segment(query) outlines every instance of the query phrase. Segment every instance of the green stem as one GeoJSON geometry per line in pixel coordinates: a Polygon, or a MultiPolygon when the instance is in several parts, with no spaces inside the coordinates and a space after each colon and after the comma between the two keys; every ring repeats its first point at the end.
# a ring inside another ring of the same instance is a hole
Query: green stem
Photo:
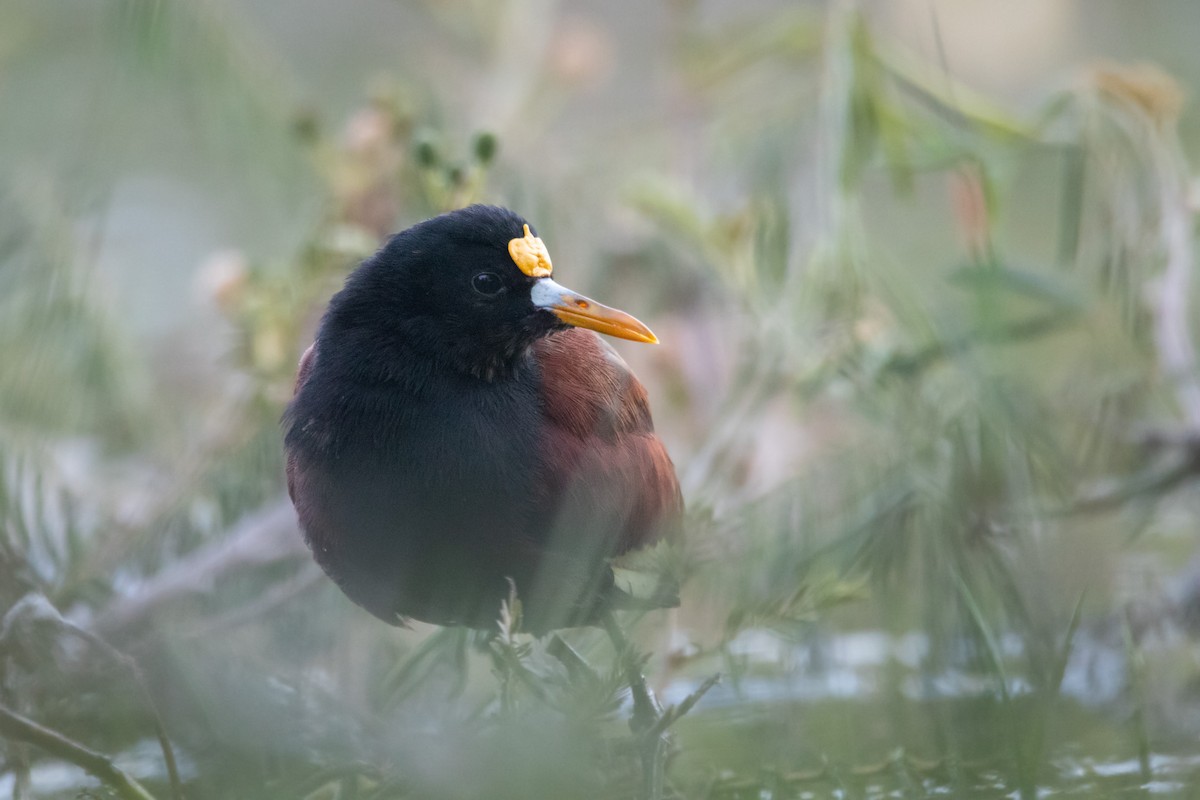
{"type": "Polygon", "coordinates": [[[116,766],[110,758],[86,747],[7,708],[0,706],[0,734],[9,739],[33,745],[56,757],[80,767],[110,787],[124,800],[155,800],[153,796],[132,777],[116,766]]]}
{"type": "Polygon", "coordinates": [[[625,670],[630,687],[634,708],[630,726],[635,735],[636,743],[641,756],[643,771],[642,800],[663,800],[665,765],[667,751],[665,734],[660,730],[647,737],[646,733],[656,731],[662,716],[662,710],[641,672],[631,644],[624,634],[611,611],[606,611],[601,618],[601,623],[612,641],[617,652],[617,657],[625,670]]]}

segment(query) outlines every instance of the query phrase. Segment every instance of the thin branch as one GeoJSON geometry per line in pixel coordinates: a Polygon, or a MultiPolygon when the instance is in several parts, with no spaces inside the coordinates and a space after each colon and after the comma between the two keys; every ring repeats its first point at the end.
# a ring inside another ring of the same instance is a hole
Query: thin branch
{"type": "Polygon", "coordinates": [[[66,629],[102,652],[106,657],[129,672],[133,678],[152,717],[156,736],[160,746],[171,789],[172,800],[184,800],[184,794],[174,751],[166,732],[161,713],[155,701],[137,661],[114,647],[102,638],[64,619],[66,629]]]}
{"type": "Polygon", "coordinates": [[[583,656],[558,634],[553,634],[547,644],[547,652],[562,663],[572,681],[585,680],[594,685],[600,681],[600,677],[583,656]]]}
{"type": "Polygon", "coordinates": [[[110,758],[70,739],[58,732],[43,726],[0,705],[0,734],[9,739],[33,745],[60,759],[80,767],[110,787],[124,800],[155,800],[153,796],[135,779],[115,765],[110,758]]]}
{"type": "MultiPolygon", "coordinates": [[[[30,593],[14,604],[0,621],[0,651],[4,651],[7,640],[18,626],[34,622],[54,627],[56,634],[75,636],[132,677],[141,695],[141,699],[149,711],[163,756],[165,769],[170,781],[173,800],[183,800],[183,792],[174,751],[167,735],[161,714],[138,662],[90,631],[64,618],[48,599],[40,593],[30,593]]],[[[0,704],[10,700],[10,696],[0,693],[0,704]]]]}
{"type": "Polygon", "coordinates": [[[1191,429],[1200,430],[1200,376],[1197,372],[1197,359],[1191,331],[1188,322],[1192,272],[1195,260],[1193,236],[1193,214],[1187,200],[1185,184],[1169,165],[1162,168],[1164,185],[1160,198],[1160,232],[1167,263],[1157,286],[1154,321],[1155,342],[1164,371],[1174,383],[1177,397],[1184,418],[1191,429]]]}
{"type": "Polygon", "coordinates": [[[662,708],[644,678],[639,657],[617,622],[612,611],[605,611],[601,617],[600,622],[614,645],[618,661],[625,669],[634,707],[630,726],[635,736],[643,767],[643,784],[639,800],[663,800],[665,762],[667,756],[666,741],[662,730],[651,736],[646,733],[655,729],[662,719],[662,708]]]}
{"type": "Polygon", "coordinates": [[[1124,506],[1131,501],[1142,498],[1151,499],[1161,496],[1200,475],[1200,462],[1192,452],[1185,457],[1165,464],[1156,464],[1145,468],[1119,481],[1108,485],[1096,486],[1082,492],[1064,508],[1058,509],[1056,513],[1077,514],[1089,514],[1104,513],[1124,506]]]}
{"type": "Polygon", "coordinates": [[[253,621],[282,606],[325,580],[325,575],[316,564],[310,562],[290,578],[274,585],[253,602],[236,608],[212,619],[208,619],[193,626],[188,626],[179,632],[183,638],[202,638],[221,632],[227,631],[253,621]]]}
{"type": "Polygon", "coordinates": [[[186,556],[147,580],[134,594],[117,599],[97,614],[94,629],[107,638],[116,638],[146,621],[162,606],[188,596],[208,593],[221,578],[240,569],[267,566],[285,561],[300,560],[308,553],[298,532],[293,509],[286,499],[263,507],[243,517],[221,539],[186,556]]]}
{"type": "Polygon", "coordinates": [[[899,87],[954,124],[969,124],[983,127],[996,135],[1020,139],[1031,139],[1034,133],[1028,125],[997,106],[989,99],[953,77],[946,66],[939,32],[937,45],[941,56],[940,71],[932,68],[924,62],[894,46],[886,48],[878,47],[871,54],[879,64],[897,83],[899,87]]]}
{"type": "Polygon", "coordinates": [[[898,353],[892,356],[882,368],[881,373],[886,376],[896,375],[907,378],[915,376],[946,358],[966,352],[983,344],[1001,345],[1015,343],[1055,333],[1077,318],[1070,312],[1059,309],[1053,311],[1005,323],[992,329],[978,329],[959,336],[934,342],[910,353],[898,353]]]}
{"type": "Polygon", "coordinates": [[[634,707],[632,723],[638,733],[652,727],[658,720],[662,713],[662,709],[646,681],[635,649],[620,627],[611,611],[606,611],[601,618],[602,625],[615,647],[618,659],[625,669],[634,707]]]}
{"type": "Polygon", "coordinates": [[[1191,429],[1187,428],[1148,428],[1135,435],[1134,442],[1138,445],[1149,450],[1158,450],[1177,449],[1189,454],[1200,463],[1200,428],[1191,429]]]}
{"type": "Polygon", "coordinates": [[[658,721],[642,735],[647,738],[652,738],[660,736],[666,732],[668,728],[689,712],[704,696],[711,689],[721,680],[721,673],[715,673],[704,681],[700,686],[677,705],[669,707],[660,717],[658,721]]]}

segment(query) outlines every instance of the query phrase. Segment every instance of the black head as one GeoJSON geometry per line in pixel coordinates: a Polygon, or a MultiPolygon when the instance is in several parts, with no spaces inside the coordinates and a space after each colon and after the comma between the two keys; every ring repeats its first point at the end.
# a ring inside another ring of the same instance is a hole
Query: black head
{"type": "Polygon", "coordinates": [[[572,324],[645,341],[655,341],[652,333],[633,318],[564,289],[550,278],[550,258],[532,228],[521,216],[500,207],[476,205],[431,218],[393,236],[380,251],[362,263],[349,277],[343,290],[332,299],[319,335],[323,354],[334,348],[356,352],[359,370],[382,378],[394,372],[397,359],[417,357],[489,380],[507,374],[537,338],[572,324]]]}

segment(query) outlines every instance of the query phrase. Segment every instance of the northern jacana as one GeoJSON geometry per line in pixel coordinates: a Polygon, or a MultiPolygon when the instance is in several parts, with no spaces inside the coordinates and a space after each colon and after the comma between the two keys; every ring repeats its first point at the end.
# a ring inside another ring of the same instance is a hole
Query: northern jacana
{"type": "Polygon", "coordinates": [[[600,622],[609,611],[636,603],[615,585],[610,559],[677,534],[683,503],[672,463],[654,431],[645,390],[616,352],[593,331],[640,342],[658,341],[637,319],[569,290],[554,281],[548,252],[527,221],[507,209],[476,205],[427,220],[397,234],[353,272],[328,306],[314,342],[302,356],[293,399],[284,417],[288,488],[315,559],[351,599],[390,624],[412,620],[492,629],[512,588],[522,601],[524,628],[534,633],[600,622]]]}

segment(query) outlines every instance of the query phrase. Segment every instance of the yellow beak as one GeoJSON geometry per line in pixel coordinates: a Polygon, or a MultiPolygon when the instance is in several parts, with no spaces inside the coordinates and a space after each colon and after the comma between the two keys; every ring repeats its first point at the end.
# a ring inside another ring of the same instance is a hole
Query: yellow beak
{"type": "Polygon", "coordinates": [[[561,320],[570,325],[589,329],[615,337],[646,343],[658,343],[658,339],[649,328],[632,316],[622,311],[606,306],[567,289],[546,276],[535,281],[531,294],[534,305],[552,312],[561,320]]]}

